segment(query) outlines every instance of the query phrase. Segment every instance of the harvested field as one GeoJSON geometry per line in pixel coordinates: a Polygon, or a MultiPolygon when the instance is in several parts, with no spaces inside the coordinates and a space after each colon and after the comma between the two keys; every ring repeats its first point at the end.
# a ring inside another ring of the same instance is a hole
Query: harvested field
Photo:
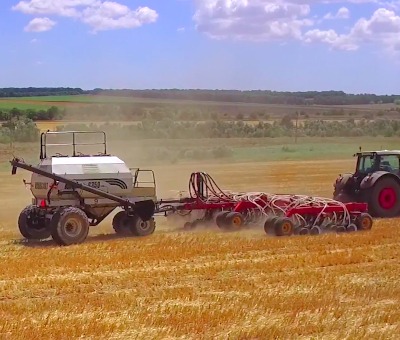
{"type": "MultiPolygon", "coordinates": [[[[22,172],[12,178],[8,172],[0,172],[0,182],[2,186],[0,259],[0,338],[52,339],[56,338],[157,339],[175,338],[202,339],[264,339],[268,338],[301,339],[317,338],[330,339],[397,339],[400,332],[400,289],[398,285],[400,230],[400,221],[396,219],[376,220],[372,232],[361,233],[282,238],[267,237],[261,228],[232,233],[219,231],[215,228],[183,232],[180,225],[170,223],[163,217],[158,217],[156,234],[146,238],[118,238],[113,234],[109,218],[93,231],[87,242],[79,246],[57,247],[51,241],[37,242],[21,242],[16,225],[18,214],[30,200],[30,192],[24,188],[21,180],[30,176],[22,172]]],[[[174,190],[186,189],[190,172],[201,170],[209,172],[224,189],[281,192],[331,196],[332,183],[338,173],[353,169],[353,158],[343,161],[286,162],[223,164],[181,164],[154,167],[158,181],[158,193],[162,198],[177,194],[174,190]]]]}

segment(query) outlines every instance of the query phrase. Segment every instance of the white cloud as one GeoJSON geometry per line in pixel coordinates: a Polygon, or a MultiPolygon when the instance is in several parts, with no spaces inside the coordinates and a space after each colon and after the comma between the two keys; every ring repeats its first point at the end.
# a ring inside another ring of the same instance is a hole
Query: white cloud
{"type": "Polygon", "coordinates": [[[345,7],[341,7],[337,12],[337,13],[333,15],[333,14],[329,12],[324,17],[324,19],[348,19],[350,16],[350,10],[345,7]]]}
{"type": "Polygon", "coordinates": [[[217,39],[230,38],[245,40],[254,40],[262,41],[286,38],[299,38],[301,35],[301,30],[303,26],[311,25],[312,21],[306,18],[310,12],[310,6],[305,3],[286,3],[279,0],[241,0],[196,0],[197,9],[193,18],[196,23],[197,30],[217,39]]]}
{"type": "Polygon", "coordinates": [[[183,33],[186,31],[185,27],[180,27],[176,30],[178,31],[176,32],[183,33]]]}
{"type": "Polygon", "coordinates": [[[35,38],[31,39],[30,42],[31,44],[35,44],[38,43],[39,40],[35,38]]]}
{"type": "Polygon", "coordinates": [[[42,18],[36,18],[32,19],[24,29],[27,32],[43,32],[51,30],[56,24],[57,23],[53,21],[46,17],[42,18]]]}
{"type": "Polygon", "coordinates": [[[28,1],[20,1],[11,9],[30,15],[50,15],[74,18],[90,26],[94,32],[105,30],[128,28],[135,28],[147,24],[155,22],[158,18],[158,13],[154,10],[147,7],[138,7],[135,11],[126,6],[117,2],[112,1],[94,0],[30,0],[28,1]]]}
{"type": "Polygon", "coordinates": [[[134,28],[139,27],[145,24],[153,23],[157,20],[158,16],[157,12],[147,7],[140,7],[135,10],[130,10],[127,6],[112,2],[106,1],[99,5],[100,6],[86,8],[82,13],[82,21],[92,27],[94,31],[128,28],[134,28]]]}
{"type": "Polygon", "coordinates": [[[393,11],[383,8],[378,8],[372,15],[370,19],[360,18],[354,25],[348,34],[339,35],[333,30],[323,31],[316,29],[306,32],[304,41],[308,43],[316,42],[320,42],[328,44],[335,48],[347,50],[354,50],[360,47],[361,45],[370,43],[383,45],[386,50],[395,51],[399,50],[400,42],[400,17],[393,11]]]}

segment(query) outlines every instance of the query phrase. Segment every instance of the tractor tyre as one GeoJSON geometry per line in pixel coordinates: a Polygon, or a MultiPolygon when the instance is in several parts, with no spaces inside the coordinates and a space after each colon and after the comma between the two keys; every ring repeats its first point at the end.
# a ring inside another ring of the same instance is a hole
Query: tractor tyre
{"type": "Polygon", "coordinates": [[[89,221],[87,216],[81,209],[74,207],[68,207],[66,208],[62,208],[55,213],[51,221],[51,234],[54,241],[58,244],[64,246],[75,244],[79,244],[84,242],[88,235],[89,229],[89,221]]]}
{"type": "Polygon", "coordinates": [[[134,236],[142,237],[150,235],[154,233],[156,225],[153,217],[146,221],[144,221],[138,216],[133,216],[128,218],[130,218],[130,229],[134,236]]]}
{"type": "Polygon", "coordinates": [[[226,225],[226,229],[233,230],[240,230],[241,228],[244,224],[245,223],[244,218],[242,214],[238,212],[231,212],[227,214],[225,220],[226,225]]]}
{"type": "Polygon", "coordinates": [[[37,216],[36,209],[37,209],[34,205],[29,205],[21,211],[18,220],[18,226],[21,234],[27,239],[40,240],[50,238],[51,232],[45,217],[46,216],[37,216]]]}
{"type": "Polygon", "coordinates": [[[112,225],[115,232],[120,235],[124,235],[131,234],[130,226],[132,222],[131,223],[131,218],[129,217],[125,211],[119,211],[114,217],[112,221],[112,225]]]}
{"type": "Polygon", "coordinates": [[[340,190],[340,191],[336,193],[336,192],[334,193],[333,198],[336,201],[343,203],[347,203],[354,202],[355,200],[352,196],[342,190],[340,190]]]}
{"type": "Polygon", "coordinates": [[[291,236],[294,232],[294,225],[291,219],[285,217],[278,219],[275,223],[275,232],[277,236],[291,236]]]}
{"type": "Polygon", "coordinates": [[[364,231],[369,230],[372,228],[373,222],[371,215],[370,215],[366,213],[363,213],[356,217],[355,224],[356,226],[359,231],[364,231]]]}
{"type": "Polygon", "coordinates": [[[226,219],[227,215],[231,212],[227,211],[220,211],[216,216],[216,222],[217,226],[221,229],[226,229],[227,221],[226,223],[226,219]]]}
{"type": "Polygon", "coordinates": [[[387,177],[378,180],[370,190],[369,195],[368,203],[369,209],[373,216],[380,217],[394,217],[400,214],[400,185],[395,178],[391,177],[387,177]]]}

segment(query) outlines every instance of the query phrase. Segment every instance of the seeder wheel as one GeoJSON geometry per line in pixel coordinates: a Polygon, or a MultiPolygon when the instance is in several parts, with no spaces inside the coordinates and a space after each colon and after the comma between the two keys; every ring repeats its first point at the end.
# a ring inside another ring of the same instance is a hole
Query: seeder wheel
{"type": "Polygon", "coordinates": [[[321,228],[318,226],[313,226],[310,230],[310,234],[313,235],[318,235],[322,233],[321,228]]]}
{"type": "Polygon", "coordinates": [[[244,224],[244,218],[242,214],[238,212],[229,212],[224,219],[222,229],[229,230],[239,230],[244,224]]]}
{"type": "Polygon", "coordinates": [[[349,224],[346,228],[346,231],[349,232],[354,232],[358,230],[357,226],[354,224],[353,223],[349,224]]]}
{"type": "Polygon", "coordinates": [[[275,230],[275,225],[276,221],[280,218],[277,216],[268,216],[264,224],[264,230],[266,234],[271,235],[276,235],[275,230]]]}
{"type": "Polygon", "coordinates": [[[293,234],[294,230],[294,225],[292,221],[288,218],[284,217],[285,218],[278,218],[276,222],[275,223],[275,232],[277,236],[290,236],[293,234]]]}
{"type": "Polygon", "coordinates": [[[217,226],[221,229],[225,229],[226,227],[226,219],[227,215],[231,212],[227,211],[220,211],[216,216],[216,222],[217,226]]]}
{"type": "Polygon", "coordinates": [[[355,225],[356,225],[358,230],[362,231],[369,230],[372,228],[373,222],[371,215],[370,215],[367,213],[362,213],[356,218],[355,225]]]}

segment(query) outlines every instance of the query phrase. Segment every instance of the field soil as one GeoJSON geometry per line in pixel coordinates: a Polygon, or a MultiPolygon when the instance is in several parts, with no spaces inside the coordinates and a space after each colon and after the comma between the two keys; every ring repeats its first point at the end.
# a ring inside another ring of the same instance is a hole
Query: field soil
{"type": "MultiPolygon", "coordinates": [[[[181,223],[173,222],[162,216],[158,217],[155,235],[143,238],[119,238],[112,232],[111,217],[92,230],[85,244],[60,248],[51,241],[29,242],[21,240],[16,223],[19,213],[30,201],[31,195],[22,182],[23,177],[29,180],[29,173],[19,172],[15,177],[4,171],[0,175],[1,190],[0,279],[0,337],[14,339],[96,338],[101,339],[228,339],[308,339],[312,338],[335,339],[397,339],[400,332],[400,289],[398,284],[399,262],[400,224],[398,219],[376,220],[370,232],[283,238],[267,236],[261,226],[237,232],[221,232],[216,226],[183,232],[181,223]]],[[[176,197],[179,190],[187,190],[190,172],[208,171],[222,188],[237,191],[259,191],[279,193],[293,193],[331,197],[333,183],[338,173],[352,170],[353,159],[343,161],[283,162],[268,162],[225,164],[180,164],[154,167],[160,198],[176,197]]]]}

